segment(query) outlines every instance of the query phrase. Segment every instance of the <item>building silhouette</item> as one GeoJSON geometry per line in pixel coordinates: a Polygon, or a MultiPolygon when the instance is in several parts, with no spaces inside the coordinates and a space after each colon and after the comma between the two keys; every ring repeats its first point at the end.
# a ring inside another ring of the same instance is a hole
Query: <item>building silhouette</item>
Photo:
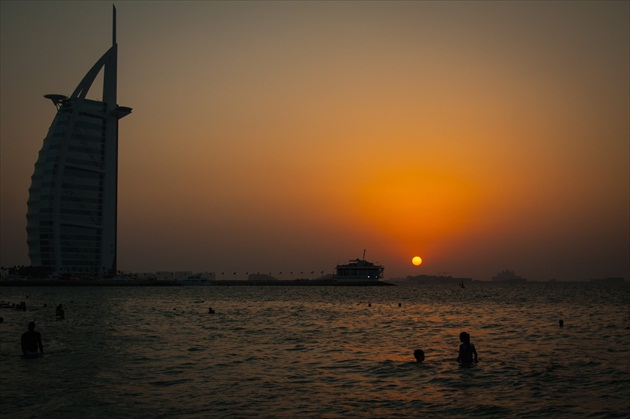
{"type": "Polygon", "coordinates": [[[44,268],[54,275],[71,275],[81,277],[102,278],[115,275],[117,270],[117,206],[118,120],[129,114],[132,108],[117,106],[117,66],[116,11],[114,7],[113,12],[112,46],[94,65],[83,78],[70,97],[56,94],[45,95],[56,106],[57,111],[36,161],[29,191],[27,218],[27,239],[31,266],[44,268]],[[102,101],[87,99],[86,96],[94,81],[102,70],[103,74],[102,101]]]}

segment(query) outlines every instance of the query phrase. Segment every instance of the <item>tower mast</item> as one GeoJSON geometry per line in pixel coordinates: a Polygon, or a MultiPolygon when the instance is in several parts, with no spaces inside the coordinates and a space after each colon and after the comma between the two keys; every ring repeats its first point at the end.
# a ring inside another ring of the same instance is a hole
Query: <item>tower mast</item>
{"type": "Polygon", "coordinates": [[[115,45],[116,45],[116,11],[115,5],[113,5],[113,22],[112,41],[112,46],[115,45]]]}

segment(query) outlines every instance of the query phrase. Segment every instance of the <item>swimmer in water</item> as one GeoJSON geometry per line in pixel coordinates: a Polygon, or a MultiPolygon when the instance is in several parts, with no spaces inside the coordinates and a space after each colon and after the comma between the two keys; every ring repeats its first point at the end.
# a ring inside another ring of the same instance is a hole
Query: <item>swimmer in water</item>
{"type": "Polygon", "coordinates": [[[56,308],[56,316],[58,320],[63,320],[65,317],[65,312],[61,303],[56,308]]]}
{"type": "Polygon", "coordinates": [[[31,321],[28,325],[28,331],[22,334],[21,339],[22,353],[27,357],[34,357],[44,353],[43,346],[40,333],[34,330],[35,326],[35,323],[31,321]]]}
{"type": "Polygon", "coordinates": [[[414,352],[414,356],[416,360],[417,363],[421,363],[424,361],[425,357],[424,351],[420,349],[416,349],[414,352]]]}
{"type": "Polygon", "coordinates": [[[457,361],[462,364],[470,364],[477,361],[477,352],[475,346],[470,341],[470,335],[466,332],[460,332],[460,339],[461,343],[459,347],[459,352],[458,356],[457,361]]]}

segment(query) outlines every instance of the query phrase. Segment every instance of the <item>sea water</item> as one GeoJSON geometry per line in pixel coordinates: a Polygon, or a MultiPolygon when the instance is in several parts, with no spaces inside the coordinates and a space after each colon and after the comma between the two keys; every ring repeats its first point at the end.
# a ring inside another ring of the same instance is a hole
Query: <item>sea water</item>
{"type": "Polygon", "coordinates": [[[448,285],[404,285],[393,287],[258,287],[232,286],[164,287],[0,287],[0,300],[27,304],[27,311],[0,309],[4,321],[0,326],[0,411],[3,418],[57,417],[108,418],[124,417],[183,418],[209,417],[328,418],[365,417],[630,417],[630,285],[607,286],[584,283],[548,283],[502,284],[475,282],[463,289],[448,285]],[[33,320],[43,337],[45,357],[34,359],[20,358],[20,336],[33,320]],[[460,331],[468,331],[479,355],[479,363],[464,368],[456,362],[460,331]],[[413,350],[423,349],[427,357],[423,364],[413,363],[413,350]],[[65,308],[65,320],[56,320],[55,308],[60,302],[65,308]]]}

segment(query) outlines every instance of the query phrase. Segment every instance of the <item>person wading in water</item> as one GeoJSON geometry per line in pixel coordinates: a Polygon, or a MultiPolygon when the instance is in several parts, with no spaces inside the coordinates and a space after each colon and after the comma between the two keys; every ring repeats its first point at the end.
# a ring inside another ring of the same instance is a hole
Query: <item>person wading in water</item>
{"type": "Polygon", "coordinates": [[[470,364],[477,361],[477,352],[475,348],[474,344],[470,343],[470,335],[466,332],[460,332],[460,341],[462,342],[459,347],[459,352],[457,360],[459,362],[462,364],[470,364]]]}
{"type": "Polygon", "coordinates": [[[31,321],[28,325],[28,331],[22,334],[21,341],[22,351],[25,357],[34,357],[38,356],[43,355],[44,351],[40,333],[34,330],[35,328],[35,323],[31,321]]]}

